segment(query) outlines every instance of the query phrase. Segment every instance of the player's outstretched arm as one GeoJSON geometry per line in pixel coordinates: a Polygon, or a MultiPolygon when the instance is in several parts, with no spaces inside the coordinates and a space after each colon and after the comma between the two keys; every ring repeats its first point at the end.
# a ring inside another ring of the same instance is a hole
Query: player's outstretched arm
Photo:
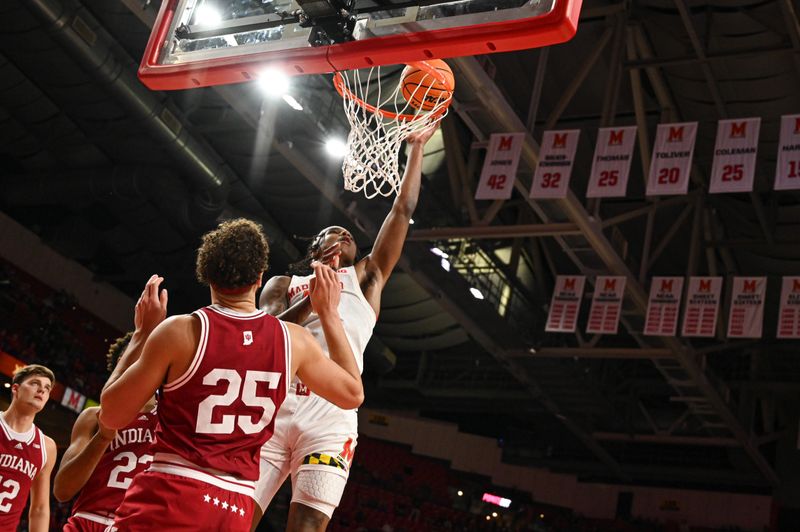
{"type": "Polygon", "coordinates": [[[190,315],[172,316],[160,323],[150,335],[145,344],[140,357],[116,380],[107,385],[101,395],[101,411],[98,416],[98,421],[110,429],[120,429],[130,423],[166,379],[170,366],[174,360],[191,360],[196,349],[200,326],[198,319],[190,315]]]}
{"type": "Polygon", "coordinates": [[[28,515],[29,519],[29,532],[48,532],[50,523],[50,477],[56,461],[57,447],[53,439],[49,437],[45,436],[45,443],[47,455],[47,462],[34,479],[31,486],[30,495],[30,506],[28,515]]]}
{"type": "Polygon", "coordinates": [[[118,362],[105,385],[104,390],[114,382],[135,362],[140,358],[145,343],[152,331],[165,319],[167,311],[168,294],[166,289],[159,291],[160,286],[164,279],[157,275],[152,275],[146,284],[142,294],[136,304],[135,309],[135,331],[125,351],[118,362]]]}
{"type": "Polygon", "coordinates": [[[368,268],[379,275],[381,289],[385,283],[398,261],[407,235],[409,223],[418,202],[421,180],[421,172],[424,147],[437,128],[433,127],[410,136],[405,140],[411,147],[399,192],[391,208],[380,229],[371,253],[366,258],[368,268]]]}
{"type": "Polygon", "coordinates": [[[77,419],[72,430],[70,445],[62,457],[59,469],[54,480],[53,493],[56,499],[62,502],[69,501],[80,491],[89,479],[110,443],[116,435],[116,431],[100,428],[97,418],[100,409],[96,407],[91,407],[84,410],[77,419]]]}

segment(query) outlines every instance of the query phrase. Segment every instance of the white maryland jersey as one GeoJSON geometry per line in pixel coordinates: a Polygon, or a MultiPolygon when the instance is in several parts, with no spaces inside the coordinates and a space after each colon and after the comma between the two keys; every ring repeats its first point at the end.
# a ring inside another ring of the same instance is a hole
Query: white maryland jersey
{"type": "MultiPolygon", "coordinates": [[[[273,436],[263,446],[261,452],[261,475],[256,492],[256,499],[262,510],[266,509],[270,501],[289,473],[293,476],[300,468],[331,472],[344,477],[348,476],[358,435],[357,410],[344,410],[313,393],[295,377],[283,403],[276,416],[273,436]]],[[[362,293],[354,266],[349,266],[336,271],[342,287],[338,310],[349,342],[360,370],[363,371],[363,354],[376,322],[376,314],[362,293]]],[[[311,276],[293,276],[287,294],[290,306],[295,304],[308,293],[311,276]]],[[[318,315],[313,312],[301,325],[310,331],[329,357],[328,349],[318,315]]]]}
{"type": "MultiPolygon", "coordinates": [[[[350,346],[355,356],[360,371],[363,372],[363,354],[368,342],[372,335],[376,320],[375,312],[364,296],[358,281],[358,277],[353,265],[337,270],[337,275],[341,283],[342,290],[338,308],[350,346]]],[[[288,289],[289,306],[293,305],[306,295],[310,288],[310,276],[293,276],[288,289]]],[[[325,352],[329,356],[327,344],[318,315],[313,311],[301,325],[312,333],[325,352]]],[[[299,380],[295,376],[295,385],[299,380]]]]}

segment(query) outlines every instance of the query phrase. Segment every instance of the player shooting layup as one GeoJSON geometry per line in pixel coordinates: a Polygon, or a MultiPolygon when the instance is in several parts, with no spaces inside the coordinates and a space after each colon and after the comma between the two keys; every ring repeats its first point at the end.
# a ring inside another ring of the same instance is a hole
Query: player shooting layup
{"type": "MultiPolygon", "coordinates": [[[[357,415],[355,410],[344,410],[309,392],[304,382],[295,379],[276,419],[274,436],[265,444],[261,454],[261,476],[257,488],[257,513],[253,528],[286,478],[291,474],[293,491],[287,527],[290,532],[324,531],[341,499],[348,476],[357,437],[357,415]]],[[[363,370],[363,354],[379,314],[381,293],[401,254],[410,221],[419,196],[423,148],[436,129],[432,128],[407,138],[411,148],[399,193],[380,230],[371,253],[356,263],[356,246],[351,234],[341,227],[329,227],[320,232],[310,246],[307,258],[333,264],[343,288],[339,309],[352,350],[356,355],[359,370],[363,370]]],[[[300,324],[310,331],[327,352],[328,348],[320,328],[319,317],[311,311],[306,294],[312,276],[302,277],[275,276],[268,281],[261,295],[260,304],[267,312],[282,319],[300,324]]]]}
{"type": "MultiPolygon", "coordinates": [[[[89,407],[80,414],[73,427],[70,445],[62,458],[60,467],[54,482],[54,496],[64,503],[80,493],[72,508],[72,515],[64,528],[64,532],[102,532],[115,521],[115,513],[134,477],[145,469],[152,460],[151,446],[155,440],[156,416],[156,399],[152,397],[132,422],[118,432],[100,427],[97,418],[99,407],[89,407]]],[[[145,341],[152,331],[166,316],[166,299],[151,306],[149,300],[138,302],[135,309],[135,331],[119,339],[110,347],[107,357],[109,371],[113,371],[125,350],[141,350],[145,341]]]]}
{"type": "MultiPolygon", "coordinates": [[[[163,393],[159,396],[157,439],[152,448],[155,457],[149,468],[134,478],[109,530],[203,530],[248,531],[252,518],[254,490],[259,471],[259,449],[273,433],[274,416],[295,373],[314,390],[345,408],[356,408],[363,399],[362,381],[338,313],[339,287],[332,269],[317,262],[313,264],[317,282],[310,288],[313,308],[319,313],[326,338],[331,348],[331,359],[326,358],[317,342],[305,329],[293,324],[286,324],[256,309],[255,297],[268,263],[268,244],[259,225],[243,219],[222,223],[219,228],[205,235],[197,259],[197,279],[210,287],[212,304],[189,315],[174,316],[160,323],[148,338],[139,358],[134,351],[125,352],[102,394],[99,422],[110,429],[125,427],[132,420],[160,386],[163,393]]],[[[152,276],[142,296],[142,303],[166,305],[166,295],[158,292],[162,277],[152,276]]]]}
{"type": "Polygon", "coordinates": [[[29,532],[48,532],[50,519],[50,475],[55,463],[57,451],[55,441],[46,436],[33,423],[35,417],[44,407],[49,398],[55,379],[51,370],[41,365],[32,364],[17,370],[12,379],[12,400],[8,409],[0,414],[0,530],[7,531],[16,530],[30,493],[29,532]]]}

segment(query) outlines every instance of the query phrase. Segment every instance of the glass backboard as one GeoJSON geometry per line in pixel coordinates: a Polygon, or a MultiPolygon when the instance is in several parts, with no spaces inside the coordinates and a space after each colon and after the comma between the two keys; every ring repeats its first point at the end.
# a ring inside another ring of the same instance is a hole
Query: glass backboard
{"type": "Polygon", "coordinates": [[[545,46],[569,40],[576,32],[582,0],[258,0],[163,0],[139,70],[139,77],[149,88],[169,90],[242,82],[255,79],[264,68],[277,68],[291,75],[322,73],[439,58],[484,54],[545,46]]]}

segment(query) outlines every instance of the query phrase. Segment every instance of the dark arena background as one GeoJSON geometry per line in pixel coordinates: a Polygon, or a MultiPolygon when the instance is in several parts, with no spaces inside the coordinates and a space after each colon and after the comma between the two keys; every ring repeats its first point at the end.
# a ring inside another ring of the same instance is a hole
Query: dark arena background
{"type": "MultiPolygon", "coordinates": [[[[576,35],[566,42],[540,48],[446,59],[457,81],[452,106],[426,148],[420,197],[399,263],[384,291],[377,326],[364,354],[365,401],[359,409],[359,438],[347,487],[329,531],[751,532],[800,530],[800,261],[800,7],[797,0],[583,0],[576,35]],[[516,173],[491,167],[507,148],[516,173]]],[[[150,90],[136,74],[161,3],[157,0],[1,0],[0,16],[0,407],[8,408],[12,373],[20,364],[37,363],[51,367],[59,381],[35,423],[65,451],[78,412],[97,403],[108,375],[104,359],[110,343],[133,327],[134,304],[151,273],[164,276],[171,316],[208,305],[208,290],[195,281],[195,255],[202,235],[223,220],[245,216],[262,225],[271,245],[269,276],[287,272],[322,226],[341,225],[351,231],[362,255],[369,252],[393,199],[343,191],[341,146],[350,128],[329,74],[298,75],[274,97],[266,83],[251,82],[171,91],[150,90]]],[[[257,530],[285,530],[291,492],[287,481],[257,530]]],[[[61,530],[72,505],[51,499],[51,530],[61,530]]],[[[238,0],[218,3],[268,13],[270,0],[238,0]]],[[[389,70],[380,82],[399,81],[399,70],[389,70]]]]}

